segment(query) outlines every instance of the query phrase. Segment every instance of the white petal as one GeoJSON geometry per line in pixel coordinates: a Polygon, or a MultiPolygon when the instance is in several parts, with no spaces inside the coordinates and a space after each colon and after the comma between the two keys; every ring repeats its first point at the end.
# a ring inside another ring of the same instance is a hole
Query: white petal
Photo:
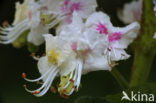
{"type": "Polygon", "coordinates": [[[98,23],[102,23],[103,24],[107,27],[109,28],[112,27],[112,24],[111,24],[109,16],[102,12],[96,12],[94,13],[88,17],[87,21],[86,22],[86,26],[88,27],[97,25],[98,23]]]}
{"type": "Polygon", "coordinates": [[[97,57],[97,56],[90,55],[86,58],[83,71],[83,74],[85,74],[92,71],[107,70],[111,70],[111,66],[110,68],[107,58],[105,56],[101,56],[97,57]]]}
{"type": "MultiPolygon", "coordinates": [[[[40,75],[44,75],[50,68],[51,70],[51,66],[52,66],[49,62],[48,64],[48,59],[45,55],[44,57],[41,57],[38,62],[38,66],[39,72],[42,74],[40,75]]],[[[47,79],[48,75],[44,77],[43,80],[44,81],[47,79]]]]}
{"type": "Polygon", "coordinates": [[[112,33],[116,32],[120,32],[122,35],[122,36],[121,40],[117,41],[112,43],[112,47],[117,48],[123,48],[123,49],[127,48],[129,44],[133,42],[133,40],[137,37],[140,27],[140,25],[136,22],[133,23],[127,26],[122,28],[116,27],[115,26],[112,30],[112,33]]]}
{"type": "Polygon", "coordinates": [[[40,24],[38,27],[34,28],[33,27],[28,35],[28,42],[30,42],[37,46],[41,45],[44,41],[44,39],[42,35],[48,33],[49,33],[49,31],[47,27],[40,24]]]}
{"type": "Polygon", "coordinates": [[[111,60],[114,61],[124,60],[129,58],[131,56],[129,55],[122,49],[114,49],[112,50],[111,51],[111,60]]]}

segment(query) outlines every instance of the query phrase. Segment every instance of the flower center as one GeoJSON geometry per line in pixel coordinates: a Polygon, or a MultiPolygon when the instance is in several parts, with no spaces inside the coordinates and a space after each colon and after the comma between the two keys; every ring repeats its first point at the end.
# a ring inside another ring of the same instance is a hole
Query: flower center
{"type": "Polygon", "coordinates": [[[48,61],[54,65],[57,65],[58,64],[59,54],[60,53],[58,53],[54,50],[49,51],[51,52],[47,52],[48,56],[48,61]]]}
{"type": "Polygon", "coordinates": [[[97,26],[96,30],[99,31],[100,34],[104,34],[107,35],[108,33],[107,27],[103,24],[100,22],[97,26]]]}

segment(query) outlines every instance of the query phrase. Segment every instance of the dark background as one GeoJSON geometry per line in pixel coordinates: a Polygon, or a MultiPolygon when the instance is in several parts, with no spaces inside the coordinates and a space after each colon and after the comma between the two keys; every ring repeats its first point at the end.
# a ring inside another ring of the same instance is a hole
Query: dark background
{"type": "MultiPolygon", "coordinates": [[[[37,68],[36,61],[35,61],[30,57],[30,53],[28,51],[26,47],[24,47],[20,49],[13,48],[12,45],[0,45],[0,103],[73,103],[75,99],[81,96],[86,96],[103,97],[109,94],[109,95],[112,94],[117,93],[122,91],[119,85],[111,74],[107,71],[103,71],[93,72],[83,76],[81,81],[82,85],[78,93],[73,94],[69,99],[64,99],[60,97],[58,93],[54,94],[49,91],[47,94],[42,97],[38,98],[26,92],[23,87],[23,84],[27,84],[33,89],[35,89],[35,84],[29,85],[29,83],[25,81],[21,78],[21,73],[26,72],[29,78],[37,78],[39,75],[37,68]]],[[[97,10],[102,10],[108,14],[108,16],[109,14],[114,25],[123,26],[123,23],[119,21],[116,15],[116,13],[117,9],[122,7],[125,2],[128,2],[132,0],[98,0],[98,2],[100,6],[97,10]]],[[[8,20],[10,24],[13,20],[14,16],[15,5],[15,1],[20,1],[18,0],[0,0],[0,23],[1,25],[3,21],[8,20]]],[[[120,62],[120,64],[117,68],[124,76],[129,82],[130,80],[131,68],[133,62],[133,55],[132,50],[130,47],[127,52],[132,55],[132,57],[129,59],[125,61],[120,62]]],[[[150,76],[148,80],[150,82],[156,82],[156,60],[155,58],[150,76]]]]}

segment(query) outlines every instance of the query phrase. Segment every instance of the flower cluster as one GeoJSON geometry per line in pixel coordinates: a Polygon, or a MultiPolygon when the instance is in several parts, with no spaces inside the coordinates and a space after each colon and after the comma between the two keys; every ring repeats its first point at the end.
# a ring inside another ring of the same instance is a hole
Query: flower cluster
{"type": "MultiPolygon", "coordinates": [[[[112,24],[108,15],[102,12],[96,12],[97,5],[96,0],[37,0],[39,1],[31,0],[25,0],[23,4],[16,3],[16,12],[15,19],[12,25],[1,29],[1,33],[6,35],[0,35],[1,39],[0,42],[4,44],[14,43],[21,35],[26,35],[26,42],[29,42],[37,46],[41,45],[45,41],[46,50],[46,54],[40,58],[34,58],[38,60],[38,69],[42,76],[34,80],[31,80],[27,78],[25,73],[22,74],[22,77],[26,80],[30,82],[38,82],[42,80],[41,87],[35,90],[29,90],[26,85],[24,86],[27,91],[37,96],[43,96],[50,88],[54,91],[56,91],[53,86],[53,82],[56,77],[60,77],[59,85],[57,85],[58,91],[62,97],[66,97],[70,96],[74,91],[78,91],[82,75],[92,71],[105,70],[111,71],[112,68],[117,65],[117,61],[129,59],[130,55],[126,53],[125,49],[127,49],[129,44],[133,42],[133,41],[137,36],[140,26],[137,22],[133,22],[125,27],[116,27],[112,24]],[[49,31],[52,27],[56,32],[55,36],[49,33],[49,31]]],[[[20,46],[20,41],[18,41],[18,42],[20,46]]]]}

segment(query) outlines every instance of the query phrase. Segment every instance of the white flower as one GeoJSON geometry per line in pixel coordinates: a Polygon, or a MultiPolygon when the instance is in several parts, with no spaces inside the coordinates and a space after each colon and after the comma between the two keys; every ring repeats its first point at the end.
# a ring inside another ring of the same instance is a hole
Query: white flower
{"type": "Polygon", "coordinates": [[[54,27],[56,24],[60,24],[60,26],[64,24],[70,24],[72,22],[72,18],[73,12],[77,12],[79,15],[81,17],[85,19],[92,13],[95,12],[97,5],[96,0],[84,0],[86,1],[82,0],[58,0],[52,1],[54,0],[49,1],[51,0],[47,0],[42,4],[47,8],[49,12],[48,13],[46,12],[47,14],[52,15],[51,19],[54,19],[49,25],[50,28],[54,27]],[[51,4],[53,5],[50,5],[51,4]]]}
{"type": "Polygon", "coordinates": [[[104,55],[105,53],[108,57],[108,60],[110,65],[115,64],[111,62],[127,59],[130,56],[125,52],[124,48],[125,50],[131,42],[135,39],[140,28],[140,25],[136,22],[133,23],[125,27],[119,28],[121,27],[114,27],[110,21],[110,17],[105,14],[101,12],[96,12],[98,13],[94,13],[87,19],[86,24],[87,27],[90,27],[95,30],[94,31],[98,32],[95,34],[103,36],[108,39],[106,40],[109,42],[107,47],[108,48],[104,50],[104,55]]]}
{"type": "Polygon", "coordinates": [[[125,4],[123,10],[119,10],[118,12],[118,16],[120,20],[121,20],[126,24],[132,23],[132,22],[136,21],[140,22],[141,21],[142,9],[142,0],[137,0],[139,1],[133,1],[130,3],[125,4]]]}
{"type": "Polygon", "coordinates": [[[53,81],[57,75],[61,77],[61,81],[59,86],[58,89],[61,95],[63,96],[67,95],[67,96],[71,95],[74,91],[75,90],[79,88],[81,76],[82,66],[83,65],[82,60],[78,57],[77,57],[75,52],[71,49],[71,46],[69,42],[58,36],[56,37],[51,36],[53,35],[47,34],[49,35],[45,35],[46,43],[46,56],[40,58],[38,64],[38,68],[42,76],[39,78],[35,80],[31,80],[24,78],[28,81],[32,82],[36,82],[40,80],[43,80],[43,84],[42,85],[39,89],[32,91],[31,91],[26,88],[27,91],[31,93],[34,93],[35,96],[41,96],[45,94],[49,89],[51,86],[53,81]]]}
{"type": "Polygon", "coordinates": [[[40,15],[40,11],[41,5],[33,0],[25,0],[23,4],[19,4],[19,3],[16,4],[16,8],[15,21],[13,22],[13,26],[11,26],[4,28],[0,28],[2,29],[1,33],[6,35],[2,35],[0,36],[1,40],[0,43],[7,44],[13,43],[24,31],[29,30],[30,30],[30,33],[28,35],[28,42],[30,42],[37,46],[43,43],[44,38],[42,36],[43,33],[48,33],[48,29],[47,26],[43,26],[43,24],[41,24],[40,15]],[[41,33],[41,26],[43,30],[41,33]]]}
{"type": "Polygon", "coordinates": [[[105,36],[97,35],[97,32],[93,31],[93,29],[87,28],[86,27],[84,23],[82,18],[78,16],[78,13],[74,12],[72,20],[73,22],[70,24],[64,27],[61,31],[59,35],[67,39],[73,43],[73,47],[72,45],[73,50],[78,51],[84,54],[83,56],[85,56],[85,62],[83,72],[84,74],[91,71],[104,70],[109,70],[112,68],[110,68],[107,60],[107,56],[102,54],[105,49],[107,49],[108,42],[106,37],[105,36]],[[93,61],[96,59],[97,62],[93,61]]]}

